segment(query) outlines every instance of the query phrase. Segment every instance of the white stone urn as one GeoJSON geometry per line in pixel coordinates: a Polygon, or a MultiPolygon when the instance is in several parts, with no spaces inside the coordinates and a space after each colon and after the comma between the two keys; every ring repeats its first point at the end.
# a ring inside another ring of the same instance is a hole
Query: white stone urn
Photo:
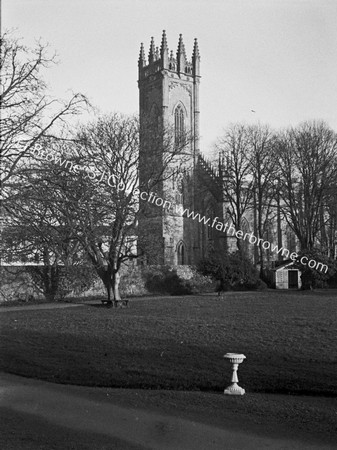
{"type": "Polygon", "coordinates": [[[237,384],[239,380],[237,375],[238,365],[243,362],[244,359],[246,359],[246,356],[242,354],[230,353],[225,353],[224,358],[228,359],[232,365],[233,372],[231,382],[233,383],[224,390],[224,394],[231,395],[244,395],[246,390],[242,388],[237,384]]]}

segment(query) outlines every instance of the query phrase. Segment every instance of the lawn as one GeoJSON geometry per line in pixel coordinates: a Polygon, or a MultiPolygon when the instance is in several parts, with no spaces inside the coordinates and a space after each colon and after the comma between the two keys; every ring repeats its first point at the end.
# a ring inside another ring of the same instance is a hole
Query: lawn
{"type": "Polygon", "coordinates": [[[99,305],[85,305],[67,309],[7,311],[1,314],[1,370],[12,373],[60,383],[131,388],[220,391],[228,385],[231,373],[229,364],[222,356],[227,352],[243,352],[247,358],[240,366],[238,374],[241,386],[250,392],[265,393],[284,393],[335,396],[337,392],[336,321],[337,291],[304,292],[284,291],[267,291],[250,293],[226,293],[223,299],[213,296],[202,296],[143,299],[131,300],[129,309],[108,309],[99,305]]]}

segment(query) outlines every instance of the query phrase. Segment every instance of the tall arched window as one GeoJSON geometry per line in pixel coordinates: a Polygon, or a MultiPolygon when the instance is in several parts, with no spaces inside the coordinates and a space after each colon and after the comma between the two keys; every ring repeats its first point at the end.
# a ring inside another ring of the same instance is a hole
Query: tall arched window
{"type": "Polygon", "coordinates": [[[185,246],[183,242],[181,241],[180,241],[177,246],[177,247],[178,265],[182,265],[186,264],[186,257],[185,246]]]}
{"type": "Polygon", "coordinates": [[[155,130],[157,130],[160,124],[160,120],[161,120],[160,114],[158,106],[154,103],[153,104],[150,111],[150,121],[152,128],[153,126],[155,130]]]}
{"type": "MultiPolygon", "coordinates": [[[[206,207],[206,212],[205,216],[210,218],[211,219],[209,222],[213,223],[213,220],[216,216],[215,212],[214,214],[215,209],[213,205],[211,204],[207,209],[206,207]]],[[[205,223],[205,228],[207,231],[207,237],[210,241],[211,240],[214,238],[213,229],[208,222],[206,225],[205,223]]]]}
{"type": "Polygon", "coordinates": [[[182,105],[178,105],[175,110],[174,116],[175,120],[175,144],[180,146],[183,142],[184,138],[185,127],[184,120],[184,113],[182,105]]]}

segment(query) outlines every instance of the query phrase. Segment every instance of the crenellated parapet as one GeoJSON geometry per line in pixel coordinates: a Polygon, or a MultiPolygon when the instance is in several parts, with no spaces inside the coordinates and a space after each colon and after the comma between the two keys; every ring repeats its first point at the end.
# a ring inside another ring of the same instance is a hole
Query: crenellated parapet
{"type": "Polygon", "coordinates": [[[169,51],[166,34],[164,29],[162,37],[160,48],[156,47],[155,42],[153,37],[151,38],[148,56],[146,60],[143,42],[141,45],[138,63],[139,73],[139,80],[144,79],[163,70],[166,70],[180,76],[182,75],[193,78],[200,77],[200,56],[197,39],[195,38],[192,56],[191,60],[188,60],[183,39],[182,34],[179,35],[178,45],[176,54],[174,54],[173,50],[169,51]]]}

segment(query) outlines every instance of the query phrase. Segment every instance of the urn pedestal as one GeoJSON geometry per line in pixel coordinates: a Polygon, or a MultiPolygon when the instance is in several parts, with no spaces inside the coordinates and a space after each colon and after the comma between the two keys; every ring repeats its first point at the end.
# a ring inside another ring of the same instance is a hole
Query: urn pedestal
{"type": "Polygon", "coordinates": [[[224,394],[229,395],[244,395],[246,390],[242,388],[237,384],[239,380],[238,379],[237,373],[239,364],[241,364],[246,357],[242,354],[230,353],[224,354],[224,358],[228,359],[232,365],[233,375],[232,373],[232,377],[231,382],[233,383],[224,390],[224,394]]]}

